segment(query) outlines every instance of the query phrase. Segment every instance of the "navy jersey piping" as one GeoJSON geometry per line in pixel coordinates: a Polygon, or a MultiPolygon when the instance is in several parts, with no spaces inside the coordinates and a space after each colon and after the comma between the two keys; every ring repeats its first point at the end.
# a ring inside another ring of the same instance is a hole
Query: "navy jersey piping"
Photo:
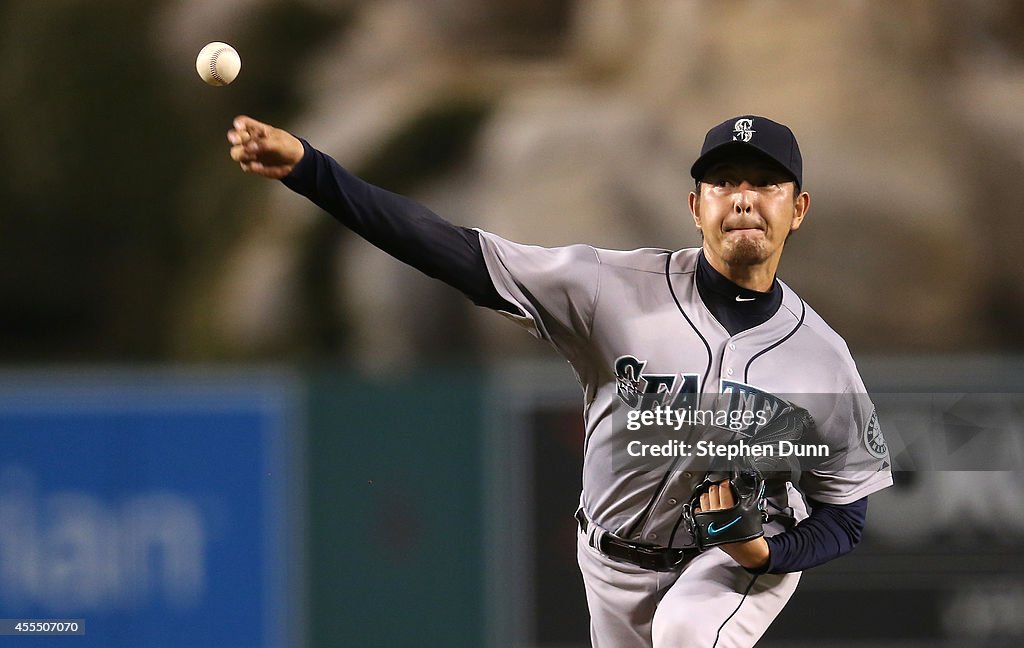
{"type": "Polygon", "coordinates": [[[806,313],[806,303],[801,299],[801,313],[798,322],[789,333],[774,343],[766,347],[751,357],[746,364],[744,371],[744,382],[749,384],[749,370],[752,363],[761,356],[779,346],[795,334],[802,326],[804,322],[806,313]]]}
{"type": "MultiPolygon", "coordinates": [[[[689,325],[702,341],[707,352],[708,362],[700,387],[701,391],[705,388],[713,363],[713,357],[710,345],[706,339],[685,312],[672,285],[671,264],[673,253],[667,255],[664,273],[669,291],[677,308],[689,325]]],[[[677,456],[669,467],[642,513],[631,527],[627,535],[632,537],[639,526],[647,521],[656,500],[662,492],[669,477],[681,460],[677,456]]]]}

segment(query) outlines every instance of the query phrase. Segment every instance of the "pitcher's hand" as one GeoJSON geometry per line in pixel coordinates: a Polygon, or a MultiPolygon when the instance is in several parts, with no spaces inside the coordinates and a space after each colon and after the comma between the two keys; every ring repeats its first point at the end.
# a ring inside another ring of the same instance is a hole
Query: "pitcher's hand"
{"type": "Polygon", "coordinates": [[[233,127],[227,134],[228,141],[232,144],[230,151],[231,158],[239,163],[243,171],[273,179],[280,179],[288,175],[305,154],[301,141],[286,131],[243,115],[234,118],[233,127]]]}

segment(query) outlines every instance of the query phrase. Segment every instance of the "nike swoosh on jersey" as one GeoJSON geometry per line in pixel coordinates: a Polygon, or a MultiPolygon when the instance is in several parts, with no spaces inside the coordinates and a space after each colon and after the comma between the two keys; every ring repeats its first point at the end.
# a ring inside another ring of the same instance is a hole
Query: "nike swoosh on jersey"
{"type": "Polygon", "coordinates": [[[713,522],[709,524],[707,530],[709,534],[713,536],[720,534],[733,525],[740,521],[741,516],[735,517],[735,519],[721,527],[716,529],[713,522]]]}
{"type": "Polygon", "coordinates": [[[734,299],[739,302],[744,302],[753,301],[757,298],[743,298],[737,295],[734,299]]]}

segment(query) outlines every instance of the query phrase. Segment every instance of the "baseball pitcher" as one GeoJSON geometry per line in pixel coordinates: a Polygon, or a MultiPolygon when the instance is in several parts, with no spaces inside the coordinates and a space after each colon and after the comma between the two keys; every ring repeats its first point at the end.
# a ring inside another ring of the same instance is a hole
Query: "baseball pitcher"
{"type": "Polygon", "coordinates": [[[514,243],[493,233],[451,225],[417,202],[365,183],[304,140],[246,116],[237,117],[228,135],[231,156],[248,173],[281,180],[383,251],[460,290],[477,305],[493,309],[550,343],[573,367],[584,393],[585,443],[577,554],[591,616],[591,643],[598,648],[738,647],[754,645],[791,597],[803,571],[852,551],[862,537],[869,495],[892,484],[887,451],[872,405],[845,342],[776,274],[787,238],[804,224],[811,198],[802,186],[802,157],[790,128],[758,115],[741,115],[711,128],[690,171],[696,186],[689,196],[689,212],[704,241],[699,249],[615,251],[579,244],[554,249],[514,243]]]}

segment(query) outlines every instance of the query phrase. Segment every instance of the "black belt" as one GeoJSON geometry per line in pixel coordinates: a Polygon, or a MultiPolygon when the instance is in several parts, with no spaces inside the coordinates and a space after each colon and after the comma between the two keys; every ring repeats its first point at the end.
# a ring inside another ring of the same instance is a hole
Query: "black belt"
{"type": "MultiPolygon", "coordinates": [[[[673,571],[681,569],[692,559],[701,552],[696,549],[687,549],[658,547],[634,543],[623,539],[609,533],[599,534],[599,545],[597,549],[609,557],[635,565],[642,568],[654,571],[673,571]]],[[[579,510],[576,515],[582,532],[587,534],[589,523],[583,511],[579,510]]]]}

